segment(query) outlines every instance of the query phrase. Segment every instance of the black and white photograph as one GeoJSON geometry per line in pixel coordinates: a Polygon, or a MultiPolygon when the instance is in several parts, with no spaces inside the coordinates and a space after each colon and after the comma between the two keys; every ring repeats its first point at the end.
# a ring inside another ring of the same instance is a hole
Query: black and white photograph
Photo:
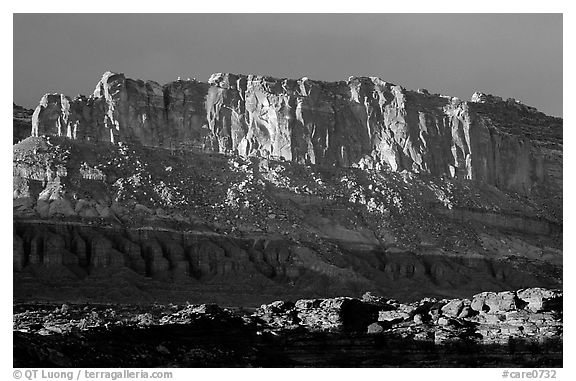
{"type": "MultiPolygon", "coordinates": [[[[140,13],[137,7],[126,13],[12,12],[13,53],[12,222],[6,209],[3,242],[13,248],[13,268],[4,275],[12,290],[11,367],[5,379],[193,379],[198,376],[177,377],[178,368],[475,368],[501,368],[486,379],[528,378],[559,379],[568,360],[564,355],[563,196],[563,13],[432,13],[332,12],[327,3],[321,13],[247,12],[206,12],[140,13]]],[[[386,371],[381,369],[377,379],[386,380],[386,371]]]]}

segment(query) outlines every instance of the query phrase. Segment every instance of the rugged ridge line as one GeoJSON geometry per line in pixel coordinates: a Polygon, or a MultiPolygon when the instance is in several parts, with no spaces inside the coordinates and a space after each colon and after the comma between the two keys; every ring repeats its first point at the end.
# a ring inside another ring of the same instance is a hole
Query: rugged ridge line
{"type": "Polygon", "coordinates": [[[477,180],[526,195],[545,188],[556,194],[562,194],[562,119],[547,116],[512,99],[507,100],[476,92],[469,103],[453,97],[429,94],[426,90],[411,91],[374,77],[351,77],[345,82],[320,82],[305,78],[294,80],[251,75],[213,74],[207,83],[179,80],[162,86],[156,82],[129,79],[123,74],[106,72],[90,97],[79,96],[73,99],[62,94],[45,94],[34,113],[32,123],[32,136],[54,135],[83,140],[113,142],[128,142],[177,150],[204,150],[248,156],[274,157],[302,163],[357,167],[381,170],[425,172],[435,175],[477,180]]]}

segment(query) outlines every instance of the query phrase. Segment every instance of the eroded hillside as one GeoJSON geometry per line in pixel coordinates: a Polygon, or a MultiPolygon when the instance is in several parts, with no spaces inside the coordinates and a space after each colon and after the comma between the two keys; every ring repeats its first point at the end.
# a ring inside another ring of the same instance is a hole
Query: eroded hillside
{"type": "Polygon", "coordinates": [[[14,256],[15,298],[136,301],[173,300],[255,305],[280,298],[347,295],[355,296],[367,290],[402,299],[414,299],[426,296],[457,297],[486,290],[515,289],[531,286],[560,287],[562,254],[561,213],[539,199],[505,191],[479,181],[372,169],[330,167],[263,158],[147,147],[136,144],[91,143],[59,137],[31,137],[14,146],[14,256]]]}

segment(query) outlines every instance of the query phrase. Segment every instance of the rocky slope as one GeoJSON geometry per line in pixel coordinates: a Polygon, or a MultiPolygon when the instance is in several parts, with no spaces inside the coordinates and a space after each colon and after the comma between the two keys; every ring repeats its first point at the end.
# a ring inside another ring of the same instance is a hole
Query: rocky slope
{"type": "Polygon", "coordinates": [[[116,300],[151,302],[155,300],[258,304],[285,296],[308,297],[349,295],[370,290],[392,297],[414,299],[426,296],[457,297],[489,289],[498,290],[536,286],[561,287],[562,243],[562,222],[552,210],[536,200],[470,180],[454,180],[424,175],[298,164],[286,161],[168,150],[123,144],[96,144],[58,137],[29,138],[14,146],[14,249],[15,297],[22,299],[107,301],[116,300]]]}

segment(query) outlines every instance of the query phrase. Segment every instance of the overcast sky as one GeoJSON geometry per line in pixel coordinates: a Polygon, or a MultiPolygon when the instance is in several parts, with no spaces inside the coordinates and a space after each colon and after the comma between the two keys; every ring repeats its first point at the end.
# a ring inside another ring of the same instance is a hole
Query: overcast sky
{"type": "Polygon", "coordinates": [[[345,80],[351,75],[375,76],[410,89],[425,88],[432,92],[455,96],[468,100],[475,90],[518,99],[551,115],[562,116],[562,14],[466,14],[307,14],[191,14],[175,15],[165,14],[115,15],[97,14],[15,14],[14,22],[14,103],[34,108],[45,92],[59,92],[72,96],[91,93],[103,72],[107,70],[125,73],[128,77],[154,80],[162,84],[175,80],[179,76],[206,81],[213,72],[228,72],[298,78],[306,76],[312,79],[330,81],[345,80]]]}

